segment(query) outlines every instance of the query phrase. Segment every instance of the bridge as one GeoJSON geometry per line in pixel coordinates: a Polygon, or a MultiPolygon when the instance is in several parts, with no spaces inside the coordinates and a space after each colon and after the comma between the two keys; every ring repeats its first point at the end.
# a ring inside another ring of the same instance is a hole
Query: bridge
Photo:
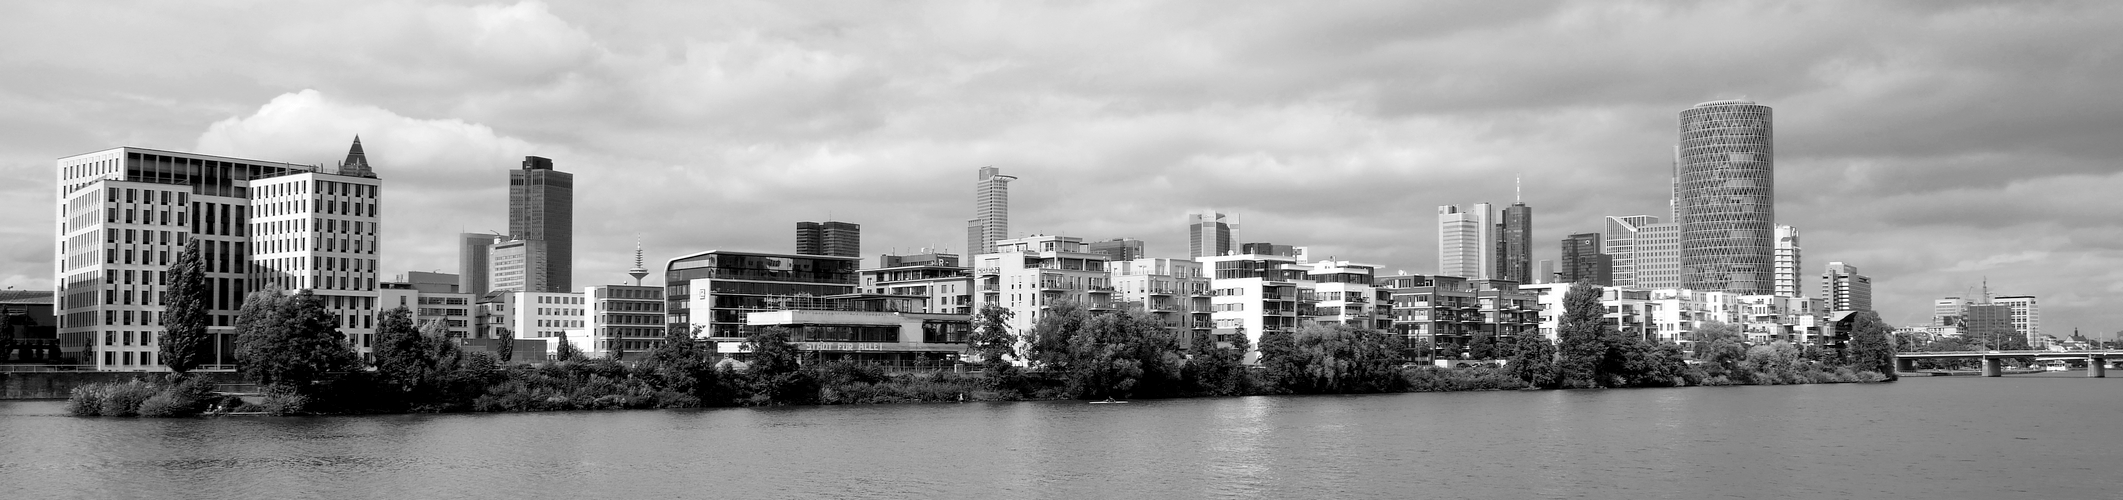
{"type": "Polygon", "coordinates": [[[1918,359],[1981,359],[1982,373],[1984,377],[2002,377],[2002,359],[2063,360],[2083,360],[2087,362],[2086,376],[2090,378],[2104,378],[2107,360],[2112,357],[2123,357],[2123,350],[2105,350],[2063,351],[2032,350],[2020,351],[1973,351],[1896,353],[1896,370],[1904,372],[1915,372],[1914,361],[1918,359]]]}

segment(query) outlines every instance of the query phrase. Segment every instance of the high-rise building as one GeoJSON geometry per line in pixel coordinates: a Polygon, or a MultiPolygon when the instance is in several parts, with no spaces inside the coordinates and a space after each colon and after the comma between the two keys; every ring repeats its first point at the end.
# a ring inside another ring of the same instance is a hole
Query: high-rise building
{"type": "Polygon", "coordinates": [[[1683,289],[1682,280],[1681,260],[1682,250],[1680,225],[1672,222],[1641,225],[1632,246],[1633,288],[1644,290],[1683,289]]]}
{"type": "Polygon", "coordinates": [[[860,224],[834,221],[818,222],[805,222],[796,223],[796,253],[800,255],[820,255],[854,257],[860,257],[860,224]]]}
{"type": "Polygon", "coordinates": [[[1770,295],[1774,289],[1774,248],[1773,133],[1771,108],[1744,99],[1704,102],[1679,113],[1679,151],[1675,201],[1681,227],[1682,287],[1698,290],[1770,295]]]}
{"type": "Polygon", "coordinates": [[[1611,257],[1601,252],[1601,235],[1597,233],[1579,233],[1570,235],[1561,241],[1562,270],[1561,283],[1588,282],[1595,285],[1606,286],[1613,286],[1612,263],[1611,257]]]}
{"type": "Polygon", "coordinates": [[[1831,262],[1822,276],[1822,293],[1826,308],[1831,311],[1861,311],[1872,310],[1871,285],[1869,277],[1862,275],[1856,267],[1842,262],[1831,262]]]}
{"type": "Polygon", "coordinates": [[[2047,343],[2040,331],[2040,321],[2039,308],[2036,296],[2026,295],[2000,296],[1990,302],[1994,305],[2006,306],[2009,311],[2009,316],[2013,329],[2024,337],[2032,348],[2047,348],[2047,343]]]}
{"type": "Polygon", "coordinates": [[[1235,241],[1236,224],[1225,223],[1225,215],[1211,210],[1188,213],[1189,258],[1226,255],[1238,250],[1235,241]]]}
{"type": "Polygon", "coordinates": [[[1555,261],[1548,259],[1542,259],[1538,261],[1538,272],[1535,277],[1535,284],[1540,284],[1551,283],[1557,281],[1555,261]]]}
{"type": "Polygon", "coordinates": [[[1635,265],[1637,253],[1635,244],[1644,227],[1659,222],[1657,217],[1644,215],[1606,217],[1606,227],[1602,252],[1610,256],[1612,262],[1611,271],[1615,286],[1641,288],[1637,283],[1635,265]]]}
{"type": "Polygon", "coordinates": [[[191,242],[199,244],[209,289],[209,336],[203,364],[212,367],[234,366],[234,321],[246,294],[276,284],[286,290],[313,289],[338,321],[339,331],[363,354],[372,346],[379,256],[380,185],[357,137],[344,161],[334,168],[127,147],[121,147],[62,158],[57,161],[57,234],[54,299],[62,357],[100,370],[161,371],[157,350],[165,312],[161,299],[167,291],[165,272],[191,242]]]}
{"type": "Polygon", "coordinates": [[[1496,224],[1491,221],[1494,211],[1489,203],[1478,203],[1473,205],[1472,211],[1464,212],[1454,205],[1440,206],[1438,210],[1439,238],[1439,275],[1454,276],[1472,279],[1487,279],[1493,276],[1498,267],[1495,263],[1496,255],[1496,224]]]}
{"type": "Polygon", "coordinates": [[[1777,225],[1775,229],[1776,233],[1775,260],[1775,284],[1774,295],[1781,297],[1804,297],[1803,283],[1800,277],[1801,259],[1800,233],[1794,226],[1784,225],[1777,225]]]}
{"type": "Polygon", "coordinates": [[[515,239],[536,242],[542,246],[542,252],[531,254],[526,264],[532,273],[545,277],[542,286],[520,290],[545,293],[567,293],[572,291],[572,248],[573,174],[555,170],[550,159],[534,156],[526,156],[520,169],[510,173],[510,236],[515,239]]]}
{"type": "Polygon", "coordinates": [[[1498,267],[1493,277],[1529,284],[1533,282],[1532,261],[1532,216],[1531,209],[1521,202],[1516,202],[1502,210],[1502,220],[1497,226],[1497,235],[1495,263],[1498,267]]]}
{"type": "Polygon", "coordinates": [[[991,253],[996,242],[1008,238],[1009,209],[1008,182],[1016,180],[1016,176],[1002,175],[996,167],[983,167],[979,170],[974,195],[974,217],[968,221],[968,234],[966,255],[991,253]]]}
{"type": "Polygon", "coordinates": [[[503,240],[502,236],[491,234],[459,233],[459,291],[477,297],[482,296],[490,289],[491,263],[489,252],[491,246],[503,240]]]}
{"type": "Polygon", "coordinates": [[[1145,246],[1143,240],[1128,238],[1116,238],[1114,239],[1089,243],[1088,248],[1091,253],[1107,255],[1109,262],[1122,262],[1145,258],[1145,246]]]}

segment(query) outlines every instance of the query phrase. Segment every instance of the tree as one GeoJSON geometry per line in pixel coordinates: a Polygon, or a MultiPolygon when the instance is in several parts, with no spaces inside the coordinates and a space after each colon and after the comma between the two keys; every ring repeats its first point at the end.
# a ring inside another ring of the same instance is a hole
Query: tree
{"type": "Polygon", "coordinates": [[[969,353],[977,358],[989,376],[999,376],[1012,367],[1010,359],[1017,356],[1016,348],[1018,337],[1010,332],[1008,323],[1013,315],[1012,311],[996,303],[984,303],[976,312],[972,320],[972,331],[967,339],[969,353]]]}
{"type": "Polygon", "coordinates": [[[249,379],[262,385],[284,387],[299,394],[309,392],[312,385],[326,374],[358,369],[360,362],[354,351],[337,328],[338,318],[327,310],[322,300],[306,289],[291,295],[286,294],[275,284],[248,295],[236,319],[236,351],[240,371],[249,379]]]}
{"type": "Polygon", "coordinates": [[[1872,311],[1858,311],[1853,321],[1853,326],[1845,358],[1852,370],[1871,371],[1884,375],[1890,381],[1898,378],[1895,363],[1895,350],[1889,338],[1892,330],[1872,311]]]}
{"type": "Polygon", "coordinates": [[[555,362],[570,362],[583,360],[585,358],[580,349],[573,345],[565,336],[556,338],[555,362]]]}
{"type": "Polygon", "coordinates": [[[1230,348],[1220,347],[1214,334],[1197,334],[1191,336],[1185,378],[1192,382],[1192,390],[1202,395],[1240,395],[1246,393],[1248,380],[1244,358],[1250,349],[1250,343],[1241,329],[1233,338],[1230,348]]]}
{"type": "Polygon", "coordinates": [[[491,368],[478,366],[478,362],[469,361],[461,348],[447,338],[447,330],[440,321],[432,321],[415,328],[412,312],[403,306],[379,314],[374,359],[377,377],[389,388],[395,390],[400,403],[417,408],[440,409],[454,404],[451,393],[478,388],[458,387],[475,382],[481,377],[475,374],[491,368]]]}
{"type": "Polygon", "coordinates": [[[207,331],[212,290],[206,278],[198,240],[192,239],[164,275],[167,284],[162,299],[165,310],[161,317],[164,330],[159,341],[158,356],[172,372],[185,373],[201,364],[205,349],[211,339],[207,331]]]}
{"type": "Polygon", "coordinates": [[[1613,329],[1604,319],[1604,306],[1601,301],[1602,289],[1587,282],[1578,282],[1570,287],[1564,298],[1564,314],[1558,325],[1558,372],[1562,385],[1572,387],[1601,387],[1606,385],[1605,373],[1601,372],[1601,361],[1606,357],[1608,330],[1613,329]]]}
{"type": "Polygon", "coordinates": [[[744,346],[751,357],[744,375],[752,381],[754,404],[799,404],[811,402],[816,399],[819,388],[815,378],[801,368],[800,360],[801,352],[790,339],[791,335],[787,329],[779,327],[762,328],[747,337],[744,346]]]}
{"type": "Polygon", "coordinates": [[[1553,388],[1559,384],[1555,344],[1538,333],[1520,335],[1516,341],[1514,352],[1507,363],[1506,368],[1511,374],[1533,387],[1542,388],[1553,388]]]}
{"type": "Polygon", "coordinates": [[[511,363],[513,359],[515,338],[513,333],[510,329],[503,327],[495,327],[497,339],[496,357],[500,363],[505,365],[511,363]]]}
{"type": "Polygon", "coordinates": [[[1307,325],[1290,338],[1291,346],[1273,362],[1267,358],[1268,338],[1263,339],[1264,363],[1272,376],[1285,390],[1301,393],[1365,393],[1397,390],[1406,383],[1400,373],[1401,353],[1397,338],[1382,331],[1358,328],[1341,324],[1307,325]]]}

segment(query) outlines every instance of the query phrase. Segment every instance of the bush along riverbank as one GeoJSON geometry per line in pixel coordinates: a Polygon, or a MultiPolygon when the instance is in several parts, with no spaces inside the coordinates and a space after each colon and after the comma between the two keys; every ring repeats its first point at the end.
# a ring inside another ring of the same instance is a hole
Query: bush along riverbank
{"type": "Polygon", "coordinates": [[[1712,323],[1690,333],[1697,352],[1620,333],[1603,319],[1598,288],[1581,284],[1569,290],[1557,342],[1529,331],[1504,340],[1479,335],[1467,348],[1503,364],[1451,369],[1407,364],[1405,336],[1331,323],[1263,334],[1256,350],[1244,335],[1183,337],[1143,312],[1097,313],[1067,303],[1053,306],[1023,335],[1008,331],[1009,310],[990,305],[975,313],[967,351],[978,362],[954,371],[891,374],[875,366],[835,361],[806,363],[789,330],[766,327],[748,336],[738,357],[716,352],[694,332],[672,335],[638,359],[584,359],[565,347],[556,361],[515,366],[481,352],[462,351],[434,323],[417,329],[403,307],[380,314],[373,364],[365,367],[331,326],[335,320],[307,293],[256,292],[247,300],[237,324],[241,371],[266,391],[253,405],[215,395],[205,378],[177,374],[79,387],[67,405],[71,413],[86,416],[182,416],[228,410],[282,415],[423,412],[499,412],[781,405],[1179,397],[1872,382],[1893,380],[1891,343],[1878,317],[1862,312],[1845,348],[1833,349],[1778,343],[1747,345],[1737,327],[1712,323]]]}

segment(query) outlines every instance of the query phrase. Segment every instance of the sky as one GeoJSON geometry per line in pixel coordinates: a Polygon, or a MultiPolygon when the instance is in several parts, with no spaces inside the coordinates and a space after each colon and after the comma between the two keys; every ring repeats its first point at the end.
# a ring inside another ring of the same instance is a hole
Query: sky
{"type": "Polygon", "coordinates": [[[1678,112],[1700,102],[1744,97],[1775,109],[1776,222],[1800,228],[1808,291],[1830,261],[1848,262],[1873,279],[1875,308],[1893,325],[1924,324],[1936,297],[1967,296],[1987,280],[1991,293],[2039,296],[2044,334],[2106,336],[2123,325],[2123,76],[2123,2],[1924,1],[1860,2],[707,2],[34,2],[11,6],[0,30],[0,208],[13,215],[0,228],[0,286],[51,289],[57,158],[124,145],[309,164],[337,163],[357,134],[384,184],[384,273],[456,270],[456,233],[506,231],[506,175],[527,155],[545,156],[577,177],[575,284],[623,283],[638,239],[653,270],[669,259],[711,249],[792,252],[795,221],[837,220],[861,223],[865,256],[932,248],[962,253],[977,168],[992,165],[1012,176],[1010,233],[1145,239],[1152,257],[1186,257],[1185,212],[1209,207],[1240,218],[1240,240],[1311,246],[1313,254],[1382,265],[1387,271],[1436,272],[1437,206],[1522,201],[1534,209],[1535,259],[1557,259],[1564,235],[1602,230],[1602,216],[1665,213],[1678,112]]]}

